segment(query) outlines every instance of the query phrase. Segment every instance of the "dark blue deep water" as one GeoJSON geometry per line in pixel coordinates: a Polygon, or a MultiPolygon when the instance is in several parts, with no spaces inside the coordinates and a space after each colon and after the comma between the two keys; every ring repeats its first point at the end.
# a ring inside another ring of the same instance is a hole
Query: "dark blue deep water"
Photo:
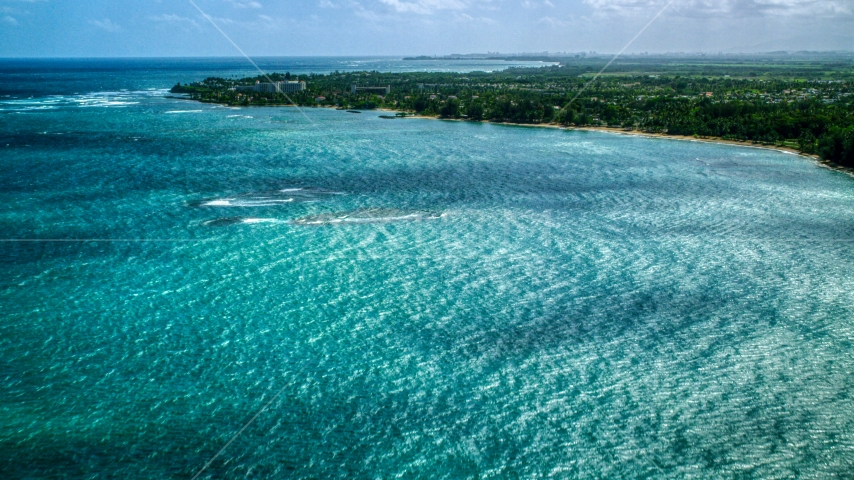
{"type": "MultiPolygon", "coordinates": [[[[165,88],[211,75],[252,74],[238,60],[0,61],[0,432],[0,478],[192,478],[264,405],[273,400],[199,478],[851,478],[854,467],[854,179],[797,156],[752,148],[581,132],[414,119],[385,120],[375,112],[355,114],[326,109],[228,108],[169,98],[165,88]]],[[[341,70],[350,59],[268,59],[263,68],[292,72],[341,70]]],[[[406,63],[381,58],[373,69],[407,70],[406,63]]]]}

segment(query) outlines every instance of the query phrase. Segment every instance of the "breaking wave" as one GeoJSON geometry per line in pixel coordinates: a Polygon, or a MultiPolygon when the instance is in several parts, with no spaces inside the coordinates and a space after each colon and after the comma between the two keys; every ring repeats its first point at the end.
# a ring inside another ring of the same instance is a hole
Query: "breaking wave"
{"type": "Polygon", "coordinates": [[[241,217],[224,217],[204,222],[204,225],[209,226],[227,226],[241,224],[279,223],[283,223],[282,221],[274,218],[241,217]]]}
{"type": "Polygon", "coordinates": [[[313,202],[322,200],[331,196],[344,195],[344,193],[335,191],[313,188],[286,188],[269,192],[251,193],[227,197],[205,199],[191,202],[189,206],[202,207],[264,207],[277,206],[296,202],[301,203],[313,202]]]}
{"type": "Polygon", "coordinates": [[[328,213],[308,216],[292,220],[290,223],[297,225],[311,226],[316,225],[359,224],[431,220],[441,218],[442,214],[433,212],[414,210],[406,210],[387,208],[377,208],[373,209],[360,209],[343,212],[328,213]]]}
{"type": "Polygon", "coordinates": [[[44,110],[49,110],[65,107],[90,108],[94,107],[107,108],[122,108],[132,105],[138,105],[144,98],[153,97],[162,97],[169,91],[165,89],[149,89],[151,90],[127,91],[129,90],[97,92],[83,94],[63,95],[50,95],[42,97],[18,98],[5,97],[0,103],[0,110],[11,111],[44,110]]]}
{"type": "Polygon", "coordinates": [[[199,203],[198,206],[205,207],[253,207],[274,206],[289,203],[295,201],[291,198],[255,197],[257,198],[243,199],[217,199],[199,203]]]}

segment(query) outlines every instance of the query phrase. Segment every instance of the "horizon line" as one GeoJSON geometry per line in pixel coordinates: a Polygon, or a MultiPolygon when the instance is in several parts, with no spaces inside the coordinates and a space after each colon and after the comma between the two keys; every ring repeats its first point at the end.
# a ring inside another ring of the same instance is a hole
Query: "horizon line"
{"type": "MultiPolygon", "coordinates": [[[[614,52],[581,51],[577,52],[512,52],[508,53],[494,52],[481,53],[421,54],[324,54],[302,55],[253,55],[253,58],[383,58],[416,57],[433,58],[440,60],[455,57],[472,57],[468,59],[476,60],[478,56],[494,58],[499,57],[528,56],[550,56],[556,58],[567,58],[571,56],[582,55],[595,57],[600,56],[606,57],[614,55],[614,52]]],[[[828,54],[834,54],[847,55],[854,54],[854,49],[850,50],[782,50],[731,52],[705,51],[685,52],[681,51],[667,52],[635,52],[624,54],[624,56],[724,56],[755,55],[828,54]]],[[[79,60],[102,59],[243,59],[239,56],[207,55],[100,55],[84,56],[70,55],[68,56],[0,56],[0,61],[7,60],[79,60]]]]}

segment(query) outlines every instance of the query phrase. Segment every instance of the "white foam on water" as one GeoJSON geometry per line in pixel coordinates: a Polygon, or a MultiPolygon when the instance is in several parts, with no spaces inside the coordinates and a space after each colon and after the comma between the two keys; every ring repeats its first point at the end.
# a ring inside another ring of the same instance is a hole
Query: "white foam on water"
{"type": "Polygon", "coordinates": [[[290,221],[290,224],[306,226],[329,225],[362,224],[418,221],[439,219],[444,215],[431,212],[421,211],[410,211],[395,209],[358,209],[353,211],[314,215],[295,219],[290,221]]]}
{"type": "Polygon", "coordinates": [[[43,105],[41,106],[28,106],[20,108],[0,108],[0,111],[6,111],[19,113],[26,112],[33,112],[47,110],[54,110],[59,107],[48,105],[43,105]]]}
{"type": "Polygon", "coordinates": [[[231,206],[230,200],[215,200],[207,202],[200,204],[203,206],[231,206]]]}
{"type": "Polygon", "coordinates": [[[257,198],[253,199],[217,199],[204,202],[199,205],[201,206],[214,207],[256,207],[273,206],[290,203],[295,200],[292,198],[257,198]]]}
{"type": "Polygon", "coordinates": [[[38,105],[53,104],[58,103],[62,101],[62,97],[51,96],[46,98],[42,100],[35,100],[31,98],[25,99],[21,99],[7,100],[0,102],[0,103],[8,105],[38,105]]]}
{"type": "Polygon", "coordinates": [[[258,224],[281,223],[286,223],[283,221],[275,218],[261,217],[225,217],[206,221],[202,224],[209,226],[216,226],[220,227],[243,224],[249,225],[258,224]]]}
{"type": "Polygon", "coordinates": [[[172,111],[167,111],[163,113],[169,114],[173,114],[192,113],[196,113],[203,112],[203,110],[170,110],[172,111]]]}
{"type": "Polygon", "coordinates": [[[143,98],[162,97],[169,89],[147,89],[149,90],[131,91],[125,90],[119,91],[95,92],[83,94],[61,95],[51,95],[39,98],[13,99],[9,96],[5,96],[0,105],[4,106],[33,107],[53,106],[58,107],[90,107],[113,108],[123,108],[129,105],[138,105],[143,98]]]}
{"type": "Polygon", "coordinates": [[[248,224],[271,223],[283,223],[279,220],[274,218],[244,218],[241,223],[248,224]]]}
{"type": "Polygon", "coordinates": [[[573,140],[575,141],[555,142],[551,143],[546,146],[548,148],[561,151],[565,153],[580,154],[588,154],[603,155],[613,153],[613,149],[607,146],[603,145],[599,142],[582,140],[573,140]]]}
{"type": "Polygon", "coordinates": [[[267,207],[278,206],[293,203],[308,203],[321,201],[326,197],[334,195],[345,195],[344,192],[329,191],[321,189],[306,188],[300,187],[291,187],[273,191],[251,193],[229,197],[208,199],[190,203],[193,205],[203,207],[267,207]]]}

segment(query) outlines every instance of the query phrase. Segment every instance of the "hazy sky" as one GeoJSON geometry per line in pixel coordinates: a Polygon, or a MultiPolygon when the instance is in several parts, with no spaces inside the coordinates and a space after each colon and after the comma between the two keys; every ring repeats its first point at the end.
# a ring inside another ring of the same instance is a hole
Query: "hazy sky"
{"type": "MultiPolygon", "coordinates": [[[[195,0],[249,55],[354,55],[439,54],[479,52],[586,51],[617,52],[666,4],[665,0],[195,0]]],[[[237,51],[185,0],[0,0],[0,57],[20,56],[234,56],[237,51]]],[[[675,0],[627,52],[741,52],[781,50],[854,50],[854,0],[675,0]]]]}

